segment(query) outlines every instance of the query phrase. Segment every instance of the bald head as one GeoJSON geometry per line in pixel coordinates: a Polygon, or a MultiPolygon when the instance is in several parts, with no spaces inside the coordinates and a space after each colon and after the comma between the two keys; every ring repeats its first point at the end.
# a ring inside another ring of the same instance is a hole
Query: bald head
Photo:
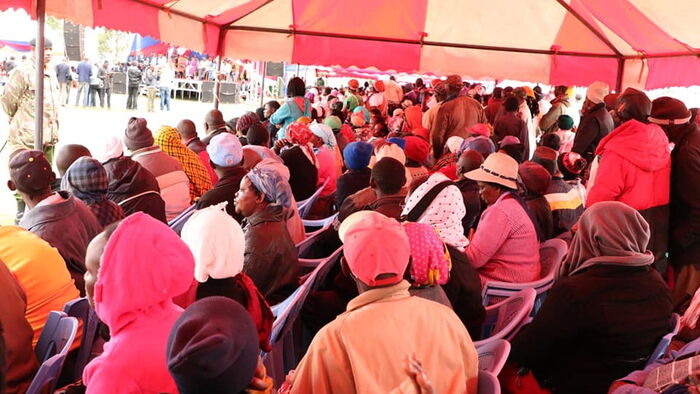
{"type": "Polygon", "coordinates": [[[55,160],[58,171],[60,176],[62,177],[70,166],[74,162],[79,158],[85,156],[91,157],[91,153],[85,146],[77,144],[70,144],[62,147],[58,149],[55,160]]]}
{"type": "Polygon", "coordinates": [[[209,132],[225,126],[223,115],[220,110],[215,109],[208,111],[205,117],[205,129],[209,134],[209,132]]]}
{"type": "Polygon", "coordinates": [[[467,172],[471,171],[480,167],[484,160],[482,155],[478,152],[474,150],[467,150],[459,157],[456,168],[459,179],[463,178],[463,174],[467,172]]]}
{"type": "Polygon", "coordinates": [[[177,124],[177,129],[183,141],[186,141],[197,136],[196,126],[191,120],[187,119],[183,119],[177,124]]]}

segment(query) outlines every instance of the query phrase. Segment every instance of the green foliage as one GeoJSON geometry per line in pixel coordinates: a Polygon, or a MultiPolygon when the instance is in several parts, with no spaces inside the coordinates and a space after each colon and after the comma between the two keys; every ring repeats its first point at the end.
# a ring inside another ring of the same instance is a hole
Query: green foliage
{"type": "Polygon", "coordinates": [[[130,34],[114,30],[104,29],[100,29],[98,36],[98,53],[100,57],[106,60],[112,61],[119,56],[120,53],[125,51],[128,47],[129,39],[129,35],[130,34]]]}

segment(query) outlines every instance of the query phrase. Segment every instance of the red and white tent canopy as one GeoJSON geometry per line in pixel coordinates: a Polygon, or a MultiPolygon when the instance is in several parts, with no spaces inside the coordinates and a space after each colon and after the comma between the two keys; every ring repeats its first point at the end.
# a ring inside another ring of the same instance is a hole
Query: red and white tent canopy
{"type": "MultiPolygon", "coordinates": [[[[700,85],[700,34],[695,22],[700,14],[700,1],[676,0],[357,0],[350,1],[314,0],[48,0],[46,13],[82,24],[135,32],[196,51],[242,59],[285,61],[291,63],[367,67],[413,73],[460,74],[478,78],[486,77],[558,84],[586,85],[595,80],[602,80],[613,86],[640,86],[648,89],[672,86],[700,85]]],[[[31,12],[36,0],[2,0],[0,8],[23,8],[31,12]]]]}

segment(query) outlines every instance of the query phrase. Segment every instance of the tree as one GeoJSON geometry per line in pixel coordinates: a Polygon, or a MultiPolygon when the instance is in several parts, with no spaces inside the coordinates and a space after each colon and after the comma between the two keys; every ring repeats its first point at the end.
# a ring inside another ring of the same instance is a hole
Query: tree
{"type": "Polygon", "coordinates": [[[106,29],[102,28],[98,35],[98,53],[100,57],[110,61],[112,61],[121,56],[124,51],[128,49],[129,34],[114,30],[106,29]]]}
{"type": "Polygon", "coordinates": [[[63,21],[47,14],[45,22],[47,26],[48,26],[53,30],[57,32],[62,34],[63,32],[63,21]]]}

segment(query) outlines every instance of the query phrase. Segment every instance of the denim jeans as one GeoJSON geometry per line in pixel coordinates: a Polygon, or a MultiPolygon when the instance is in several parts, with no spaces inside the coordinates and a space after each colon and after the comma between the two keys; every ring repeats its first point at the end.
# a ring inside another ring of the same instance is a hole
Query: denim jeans
{"type": "Polygon", "coordinates": [[[90,87],[89,82],[79,82],[79,84],[76,97],[75,105],[77,106],[79,105],[81,93],[85,92],[84,93],[83,106],[88,106],[88,102],[89,92],[90,87]]]}
{"type": "Polygon", "coordinates": [[[171,88],[169,87],[160,87],[160,108],[161,112],[165,107],[169,112],[170,110],[170,98],[171,88]]]}

